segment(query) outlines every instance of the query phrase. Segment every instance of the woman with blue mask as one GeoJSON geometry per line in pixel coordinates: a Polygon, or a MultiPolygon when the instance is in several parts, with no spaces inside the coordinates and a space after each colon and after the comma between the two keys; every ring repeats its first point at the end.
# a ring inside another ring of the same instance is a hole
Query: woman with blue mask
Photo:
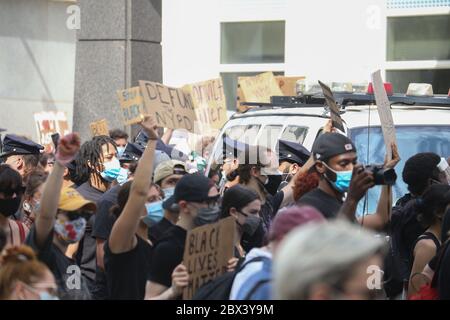
{"type": "Polygon", "coordinates": [[[148,144],[137,166],[133,180],[126,183],[122,186],[118,196],[118,205],[112,211],[117,217],[108,240],[105,244],[105,251],[104,260],[109,299],[116,299],[141,300],[145,298],[149,267],[152,257],[153,245],[148,237],[148,227],[143,221],[150,213],[151,219],[157,220],[159,215],[151,204],[163,199],[161,192],[151,184],[150,178],[153,173],[154,154],[158,137],[156,130],[156,120],[150,116],[146,116],[141,124],[149,139],[148,144]]]}
{"type": "Polygon", "coordinates": [[[0,300],[58,300],[57,287],[54,276],[46,265],[38,260],[34,251],[28,246],[23,245],[16,247],[12,247],[6,250],[0,270],[0,300]]]}

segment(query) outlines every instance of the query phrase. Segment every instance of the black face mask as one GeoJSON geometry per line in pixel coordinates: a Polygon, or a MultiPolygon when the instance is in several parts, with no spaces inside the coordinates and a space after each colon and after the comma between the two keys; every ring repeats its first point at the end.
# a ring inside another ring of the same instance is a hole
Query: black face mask
{"type": "Polygon", "coordinates": [[[282,181],[282,175],[267,175],[268,182],[264,186],[268,193],[272,194],[270,195],[275,195],[277,192],[279,186],[282,181]]]}
{"type": "Polygon", "coordinates": [[[19,197],[15,197],[17,198],[9,199],[0,199],[0,212],[3,216],[8,217],[9,217],[17,212],[21,202],[21,198],[19,197]]]}

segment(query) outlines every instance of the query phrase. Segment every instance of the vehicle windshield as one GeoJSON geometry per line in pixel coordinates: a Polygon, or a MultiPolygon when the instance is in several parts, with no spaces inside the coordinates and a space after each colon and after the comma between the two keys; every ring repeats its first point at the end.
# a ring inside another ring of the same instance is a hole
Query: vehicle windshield
{"type": "MultiPolygon", "coordinates": [[[[450,126],[404,125],[406,126],[396,126],[396,136],[401,160],[395,169],[397,174],[397,179],[396,183],[393,187],[393,198],[394,202],[408,192],[407,186],[402,179],[402,173],[406,160],[417,153],[426,152],[432,152],[446,158],[450,156],[450,145],[448,142],[450,139],[450,126]]],[[[358,162],[365,164],[381,164],[384,162],[385,148],[381,127],[371,127],[369,131],[367,127],[353,128],[349,130],[351,139],[353,140],[357,149],[358,158],[358,162]]],[[[368,195],[368,202],[365,207],[363,199],[358,205],[357,213],[360,217],[363,213],[375,213],[378,200],[381,190],[381,186],[377,186],[369,190],[368,195]]]]}

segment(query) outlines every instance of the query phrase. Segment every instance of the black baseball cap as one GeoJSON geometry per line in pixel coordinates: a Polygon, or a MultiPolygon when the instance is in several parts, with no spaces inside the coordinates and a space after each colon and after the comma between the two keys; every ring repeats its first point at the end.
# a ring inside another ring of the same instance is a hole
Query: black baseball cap
{"type": "Polygon", "coordinates": [[[334,133],[325,133],[320,135],[313,144],[312,151],[315,160],[327,160],[335,156],[346,153],[351,152],[356,152],[356,149],[352,141],[346,136],[339,133],[332,132],[334,133]]]}
{"type": "Polygon", "coordinates": [[[190,202],[202,202],[210,200],[217,199],[219,196],[213,197],[209,197],[208,194],[210,189],[215,185],[213,181],[199,173],[185,175],[179,180],[175,187],[174,194],[174,201],[177,203],[182,200],[190,202]]]}
{"type": "Polygon", "coordinates": [[[286,161],[292,163],[296,163],[303,166],[309,158],[311,153],[302,145],[298,143],[290,141],[283,140],[279,140],[278,145],[279,161],[281,162],[286,161]]]}

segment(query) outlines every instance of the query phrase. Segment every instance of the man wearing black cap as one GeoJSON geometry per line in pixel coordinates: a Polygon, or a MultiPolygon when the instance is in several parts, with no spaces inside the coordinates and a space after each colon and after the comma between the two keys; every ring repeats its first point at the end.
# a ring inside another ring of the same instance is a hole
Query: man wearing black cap
{"type": "Polygon", "coordinates": [[[278,144],[279,164],[280,162],[279,169],[283,174],[282,183],[278,186],[278,191],[282,190],[291,180],[293,176],[297,173],[299,168],[303,166],[308,160],[311,153],[304,147],[301,144],[289,141],[283,140],[279,140],[278,144]]]}
{"type": "MultiPolygon", "coordinates": [[[[321,177],[318,188],[315,189],[302,196],[298,202],[301,205],[311,205],[317,209],[327,218],[335,218],[338,214],[347,216],[349,219],[354,220],[354,214],[357,204],[367,191],[370,188],[374,186],[374,179],[372,173],[364,170],[363,166],[357,163],[357,158],[356,149],[352,141],[347,137],[338,133],[333,132],[323,134],[317,138],[312,148],[312,151],[315,162],[315,168],[321,177]],[[344,196],[348,191],[348,194],[344,204],[344,196]]],[[[378,205],[376,214],[366,216],[362,222],[369,228],[380,229],[387,223],[390,208],[387,201],[390,197],[390,190],[387,186],[383,186],[378,205]]],[[[399,161],[397,150],[393,146],[393,151],[394,159],[385,164],[385,167],[393,168],[399,161]]]]}
{"type": "Polygon", "coordinates": [[[9,165],[15,170],[19,172],[22,177],[24,177],[26,173],[31,171],[38,166],[39,159],[39,155],[44,148],[43,146],[36,143],[23,137],[18,136],[13,134],[9,134],[4,137],[3,143],[3,148],[2,152],[0,156],[5,163],[9,165]]]}
{"type": "Polygon", "coordinates": [[[220,209],[218,204],[219,194],[214,182],[202,175],[198,174],[184,175],[177,184],[174,193],[174,200],[178,205],[180,213],[179,220],[176,225],[170,228],[165,235],[154,247],[153,256],[150,269],[150,284],[147,290],[147,298],[154,298],[166,292],[172,285],[172,280],[171,276],[174,269],[182,262],[185,243],[188,231],[205,224],[216,222],[219,217],[220,209]]]}

